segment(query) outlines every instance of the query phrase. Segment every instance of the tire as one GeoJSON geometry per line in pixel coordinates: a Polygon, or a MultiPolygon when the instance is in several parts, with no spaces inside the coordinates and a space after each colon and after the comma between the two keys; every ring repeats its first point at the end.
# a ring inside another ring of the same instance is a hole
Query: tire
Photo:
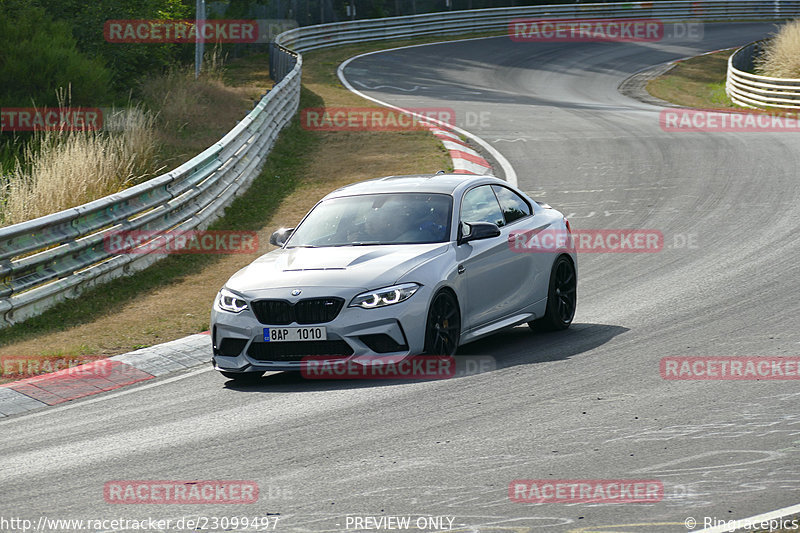
{"type": "Polygon", "coordinates": [[[461,326],[459,305],[455,296],[449,290],[442,290],[435,295],[431,303],[426,322],[424,353],[428,355],[454,355],[458,348],[461,326]]]}
{"type": "Polygon", "coordinates": [[[556,260],[551,270],[546,310],[542,318],[529,322],[528,325],[535,331],[555,331],[567,329],[571,324],[575,314],[577,299],[577,280],[574,266],[568,256],[561,255],[556,260]]]}
{"type": "Polygon", "coordinates": [[[263,372],[234,372],[220,371],[221,375],[238,383],[250,383],[258,381],[263,375],[263,372]]]}

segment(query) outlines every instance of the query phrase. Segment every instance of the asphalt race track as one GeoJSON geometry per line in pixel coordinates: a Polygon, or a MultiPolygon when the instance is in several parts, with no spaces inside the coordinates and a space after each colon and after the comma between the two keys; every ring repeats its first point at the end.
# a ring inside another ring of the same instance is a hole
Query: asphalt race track
{"type": "Polygon", "coordinates": [[[460,126],[482,137],[511,161],[523,190],[565,212],[576,229],[648,229],[663,232],[664,250],[656,253],[587,253],[580,256],[578,310],[574,326],[565,332],[537,335],[523,326],[464,347],[460,354],[494,357],[496,370],[433,382],[312,382],[281,374],[268,375],[258,385],[234,385],[207,368],[0,422],[0,516],[33,519],[157,518],[278,516],[277,531],[353,531],[353,516],[447,517],[440,528],[460,531],[561,532],[577,531],[686,532],[685,518],[729,520],[800,504],[800,392],[795,381],[675,381],[662,379],[658,362],[666,356],[800,356],[800,185],[800,132],[753,133],[664,132],[659,125],[659,108],[624,96],[616,89],[624,79],[643,68],[698,53],[743,44],[773,32],[772,24],[707,25],[701,41],[662,43],[516,43],[502,37],[396,50],[355,59],[345,70],[346,79],[369,96],[406,107],[453,107],[460,126]],[[252,480],[260,485],[259,503],[247,505],[123,505],[104,502],[103,484],[116,480],[252,480]],[[656,503],[518,503],[509,500],[509,484],[514,480],[660,480],[665,496],[656,503]]]}

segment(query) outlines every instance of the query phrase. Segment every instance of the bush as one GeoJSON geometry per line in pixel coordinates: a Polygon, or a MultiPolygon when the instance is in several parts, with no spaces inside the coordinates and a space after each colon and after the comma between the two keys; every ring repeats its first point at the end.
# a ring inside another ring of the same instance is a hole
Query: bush
{"type": "Polygon", "coordinates": [[[63,20],[69,25],[81,51],[92,57],[102,57],[112,69],[114,88],[121,93],[127,92],[132,82],[144,75],[157,73],[179,61],[189,61],[193,56],[194,44],[116,43],[105,42],[104,27],[107,20],[149,19],[182,19],[194,17],[195,0],[104,0],[100,2],[87,2],[83,0],[30,0],[43,8],[57,20],[63,20]]]}
{"type": "Polygon", "coordinates": [[[755,59],[756,72],[763,75],[780,78],[800,78],[800,20],[795,20],[784,25],[779,30],[767,43],[763,53],[755,59]]]}
{"type": "Polygon", "coordinates": [[[86,57],[78,49],[69,24],[55,21],[41,8],[33,6],[23,0],[10,1],[0,0],[0,102],[1,107],[54,106],[58,105],[56,93],[57,89],[71,86],[72,103],[77,106],[97,107],[108,104],[112,94],[110,88],[111,74],[100,59],[86,57]]]}

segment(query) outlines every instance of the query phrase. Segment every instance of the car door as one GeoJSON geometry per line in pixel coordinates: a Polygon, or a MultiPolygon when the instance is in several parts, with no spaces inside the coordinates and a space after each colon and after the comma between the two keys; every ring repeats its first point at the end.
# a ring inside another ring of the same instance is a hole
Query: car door
{"type": "MultiPolygon", "coordinates": [[[[517,271],[520,276],[520,284],[518,308],[522,309],[546,298],[549,283],[550,271],[553,260],[553,252],[520,252],[511,244],[511,248],[514,253],[521,256],[517,271]]],[[[537,222],[532,206],[520,195],[508,187],[500,185],[491,185],[499,202],[505,221],[505,234],[512,240],[515,232],[534,230],[548,230],[551,224],[545,219],[537,222]]]]}
{"type": "Polygon", "coordinates": [[[481,185],[467,191],[462,199],[460,217],[460,223],[489,222],[497,224],[501,231],[501,235],[497,237],[472,241],[458,246],[459,269],[466,278],[467,293],[464,322],[465,329],[472,330],[510,315],[519,310],[525,297],[525,289],[521,286],[526,276],[526,254],[514,253],[508,243],[509,232],[499,203],[491,185],[481,185]]]}

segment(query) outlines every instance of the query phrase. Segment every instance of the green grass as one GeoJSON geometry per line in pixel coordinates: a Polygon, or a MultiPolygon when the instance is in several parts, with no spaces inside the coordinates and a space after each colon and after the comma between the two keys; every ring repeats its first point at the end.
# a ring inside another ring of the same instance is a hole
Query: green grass
{"type": "Polygon", "coordinates": [[[726,93],[726,83],[724,82],[708,84],[709,99],[714,106],[733,107],[735,106],[726,93]]]}
{"type": "Polygon", "coordinates": [[[701,55],[681,62],[661,76],[650,81],[646,88],[649,93],[663,100],[687,107],[707,109],[741,109],[733,104],[725,93],[725,83],[727,71],[727,60],[733,50],[726,50],[719,52],[701,55]]]}

